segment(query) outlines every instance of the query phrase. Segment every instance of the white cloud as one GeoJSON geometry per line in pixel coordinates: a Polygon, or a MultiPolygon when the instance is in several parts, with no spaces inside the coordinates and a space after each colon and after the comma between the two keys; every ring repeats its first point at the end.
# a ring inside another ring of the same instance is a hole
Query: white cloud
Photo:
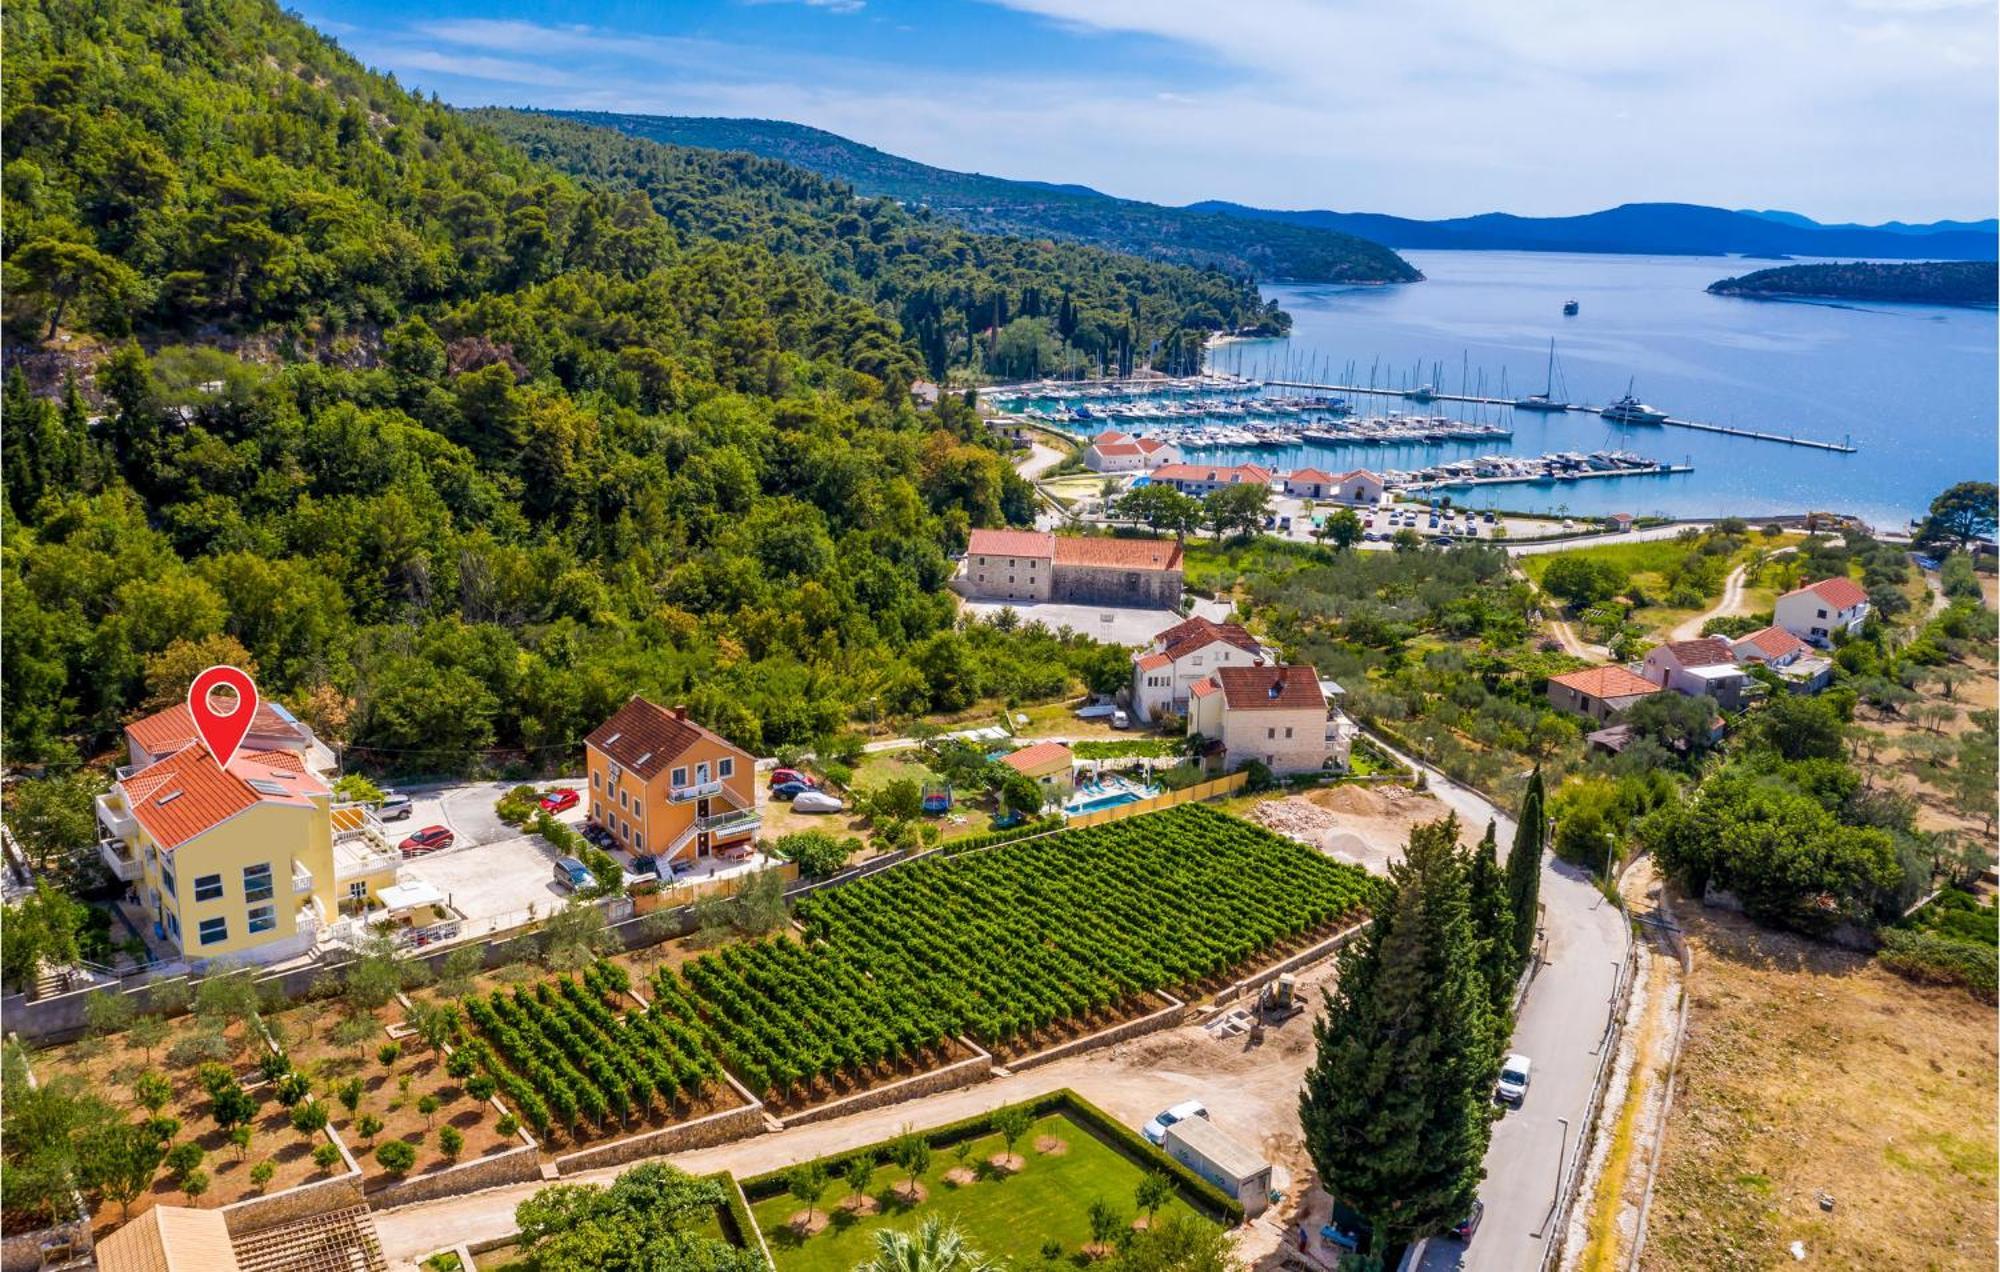
{"type": "Polygon", "coordinates": [[[1606,4],[1589,0],[1342,0],[1263,0],[1224,16],[1207,0],[991,0],[1062,28],[1103,38],[1104,57],[1084,73],[1009,63],[978,72],[583,26],[482,19],[421,21],[405,47],[392,40],[360,52],[395,68],[519,86],[534,105],[649,113],[740,115],[796,120],[940,166],[1063,182],[1172,203],[1215,197],[1286,207],[1329,207],[1435,217],[1497,208],[1530,213],[1576,212],[1626,201],[1668,200],[1796,209],[1829,219],[1991,215],[1995,202],[1995,70],[1991,0],[1678,0],[1671,4],[1606,4]],[[1120,58],[1134,36],[1164,42],[1208,69],[1195,84],[1165,78],[1153,57],[1120,58]]]}

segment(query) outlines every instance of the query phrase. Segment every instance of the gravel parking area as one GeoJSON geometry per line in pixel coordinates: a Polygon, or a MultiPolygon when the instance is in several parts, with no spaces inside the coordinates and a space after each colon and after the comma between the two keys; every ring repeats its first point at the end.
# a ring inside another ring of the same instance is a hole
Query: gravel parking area
{"type": "MultiPolygon", "coordinates": [[[[496,812],[497,801],[518,782],[490,781],[434,786],[396,787],[412,797],[412,814],[409,818],[384,824],[393,839],[398,839],[426,826],[443,825],[454,831],[455,843],[450,852],[519,837],[521,832],[501,821],[496,812]]],[[[574,788],[585,794],[587,776],[532,783],[537,790],[546,791],[559,786],[574,788]]],[[[561,816],[561,820],[581,826],[588,798],[561,816]]]]}

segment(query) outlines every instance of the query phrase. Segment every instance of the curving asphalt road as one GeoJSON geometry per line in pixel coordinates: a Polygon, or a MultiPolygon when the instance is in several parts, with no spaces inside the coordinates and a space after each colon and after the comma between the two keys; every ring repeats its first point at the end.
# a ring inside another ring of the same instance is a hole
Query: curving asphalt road
{"type": "MultiPolygon", "coordinates": [[[[1449,1237],[1428,1241],[1418,1266],[1426,1272],[1463,1268],[1475,1272],[1535,1272],[1552,1235],[1547,1225],[1558,1173],[1576,1154],[1598,1064],[1597,1049],[1605,1033],[1629,934],[1618,909],[1598,892],[1587,873],[1546,855],[1540,880],[1547,953],[1519,1014],[1510,1049],[1529,1056],[1534,1064],[1528,1098],[1495,1124],[1479,1195],[1485,1207],[1483,1221],[1469,1246],[1449,1237]]],[[[1426,773],[1431,793],[1478,829],[1490,818],[1497,822],[1499,843],[1511,845],[1516,824],[1482,795],[1453,781],[1429,765],[1419,765],[1426,773]]],[[[1374,741],[1408,763],[1417,763],[1371,734],[1374,741]]]]}

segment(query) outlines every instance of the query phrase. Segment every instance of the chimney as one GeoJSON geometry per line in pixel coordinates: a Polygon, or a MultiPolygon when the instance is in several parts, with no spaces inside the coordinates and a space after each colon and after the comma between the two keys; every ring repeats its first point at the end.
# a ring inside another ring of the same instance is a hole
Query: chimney
{"type": "Polygon", "coordinates": [[[669,715],[674,719],[678,721],[686,721],[688,708],[683,704],[677,704],[669,709],[669,715]]]}

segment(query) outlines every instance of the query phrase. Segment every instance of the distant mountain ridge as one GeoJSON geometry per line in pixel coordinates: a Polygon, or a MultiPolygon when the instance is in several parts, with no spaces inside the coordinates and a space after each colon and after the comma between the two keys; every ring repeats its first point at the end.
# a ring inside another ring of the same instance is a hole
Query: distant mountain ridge
{"type": "Polygon", "coordinates": [[[1251,219],[1271,219],[1360,235],[1399,249],[1523,250],[1692,255],[1812,256],[1911,259],[1993,260],[2000,255],[2000,223],[1939,222],[1929,226],[1894,223],[1883,226],[1822,225],[1796,213],[1739,211],[1682,203],[1634,203],[1573,217],[1525,217],[1500,212],[1429,221],[1378,214],[1323,211],[1271,211],[1218,200],[1189,205],[1194,209],[1251,219]]]}
{"type": "Polygon", "coordinates": [[[1272,220],[1247,231],[1241,218],[1116,198],[1085,186],[1005,179],[932,167],[817,129],[781,121],[636,115],[596,112],[542,112],[652,141],[712,150],[737,151],[787,162],[852,185],[858,193],[919,205],[975,231],[1075,241],[1183,265],[1212,267],[1262,280],[1377,283],[1417,281],[1422,274],[1390,249],[1339,230],[1272,220]]]}

